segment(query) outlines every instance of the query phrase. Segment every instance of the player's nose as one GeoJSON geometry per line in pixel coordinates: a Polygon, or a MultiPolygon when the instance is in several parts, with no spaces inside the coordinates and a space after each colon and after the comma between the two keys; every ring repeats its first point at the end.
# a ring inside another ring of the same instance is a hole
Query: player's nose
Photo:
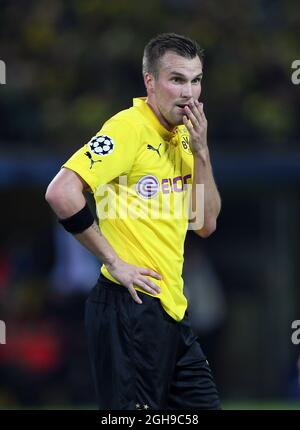
{"type": "Polygon", "coordinates": [[[189,100],[191,99],[193,94],[192,89],[192,85],[191,83],[187,83],[183,86],[182,91],[182,95],[181,93],[182,98],[189,99],[189,100]]]}

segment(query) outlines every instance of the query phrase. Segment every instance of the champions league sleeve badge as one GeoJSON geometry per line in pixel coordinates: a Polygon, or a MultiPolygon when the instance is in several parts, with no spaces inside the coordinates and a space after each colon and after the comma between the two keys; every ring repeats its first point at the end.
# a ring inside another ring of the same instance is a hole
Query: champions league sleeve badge
{"type": "Polygon", "coordinates": [[[99,135],[101,136],[95,136],[89,141],[88,146],[90,150],[90,151],[99,156],[104,156],[108,155],[112,153],[115,145],[113,139],[108,136],[104,135],[99,135]]]}

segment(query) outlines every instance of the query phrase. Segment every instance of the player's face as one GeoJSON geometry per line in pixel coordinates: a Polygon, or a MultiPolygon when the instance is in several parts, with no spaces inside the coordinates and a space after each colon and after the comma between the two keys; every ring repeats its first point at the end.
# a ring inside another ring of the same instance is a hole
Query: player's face
{"type": "Polygon", "coordinates": [[[145,80],[148,93],[148,97],[147,101],[154,111],[160,121],[166,128],[170,130],[178,125],[183,124],[184,106],[192,100],[199,99],[201,92],[202,64],[198,56],[191,59],[180,56],[168,50],[160,60],[158,66],[158,75],[156,79],[151,74],[145,74],[145,80]]]}

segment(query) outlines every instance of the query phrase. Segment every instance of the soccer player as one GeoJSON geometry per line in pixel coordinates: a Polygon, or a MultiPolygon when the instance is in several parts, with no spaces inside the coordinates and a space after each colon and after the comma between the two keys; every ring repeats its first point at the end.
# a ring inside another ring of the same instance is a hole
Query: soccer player
{"type": "Polygon", "coordinates": [[[214,180],[207,143],[207,122],[200,98],[203,69],[203,52],[194,40],[172,33],[163,33],[151,40],[145,47],[143,61],[143,74],[147,97],[133,99],[133,106],[120,112],[109,119],[95,136],[69,159],[47,188],[46,198],[62,225],[103,262],[98,283],[91,291],[86,304],[86,325],[89,351],[99,408],[103,410],[158,409],[178,409],[195,410],[220,408],[219,398],[209,365],[196,337],[191,328],[186,310],[187,301],[183,293],[182,271],[184,242],[189,223],[198,235],[205,238],[215,231],[217,218],[221,207],[220,197],[214,180]],[[99,221],[99,226],[88,207],[84,195],[85,190],[94,194],[99,221]],[[191,202],[191,216],[185,209],[186,200],[191,202]]]}

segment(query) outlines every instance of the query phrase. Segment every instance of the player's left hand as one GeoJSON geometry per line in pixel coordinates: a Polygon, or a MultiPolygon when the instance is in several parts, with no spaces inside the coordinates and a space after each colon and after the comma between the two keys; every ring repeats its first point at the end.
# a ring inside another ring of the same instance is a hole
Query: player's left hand
{"type": "Polygon", "coordinates": [[[196,155],[207,149],[207,120],[204,113],[203,108],[203,104],[196,100],[192,100],[187,107],[185,105],[185,114],[183,117],[183,122],[185,126],[189,132],[190,136],[190,148],[193,154],[196,155]]]}

